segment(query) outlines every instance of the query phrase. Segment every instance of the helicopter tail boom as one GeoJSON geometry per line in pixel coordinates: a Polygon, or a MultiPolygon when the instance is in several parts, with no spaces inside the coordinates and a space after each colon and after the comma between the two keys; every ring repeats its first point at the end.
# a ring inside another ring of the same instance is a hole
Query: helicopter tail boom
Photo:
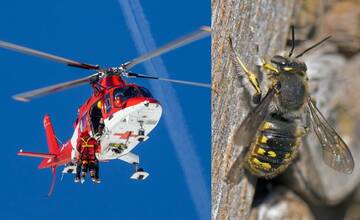
{"type": "Polygon", "coordinates": [[[47,159],[51,159],[57,156],[53,154],[42,153],[32,152],[25,152],[21,150],[19,150],[21,151],[17,153],[17,155],[22,156],[35,157],[47,159]]]}

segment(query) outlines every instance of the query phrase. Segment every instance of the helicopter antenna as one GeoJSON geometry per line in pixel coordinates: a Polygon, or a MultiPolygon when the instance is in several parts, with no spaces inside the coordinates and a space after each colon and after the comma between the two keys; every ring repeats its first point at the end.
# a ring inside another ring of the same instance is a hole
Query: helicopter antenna
{"type": "Polygon", "coordinates": [[[331,36],[329,36],[325,38],[319,42],[308,48],[298,55],[295,57],[298,58],[302,56],[307,52],[312,49],[318,46],[327,40],[331,38],[331,36]]]}
{"type": "Polygon", "coordinates": [[[295,36],[294,25],[291,25],[292,35],[292,47],[289,53],[288,57],[291,57],[295,48],[295,36]]]}

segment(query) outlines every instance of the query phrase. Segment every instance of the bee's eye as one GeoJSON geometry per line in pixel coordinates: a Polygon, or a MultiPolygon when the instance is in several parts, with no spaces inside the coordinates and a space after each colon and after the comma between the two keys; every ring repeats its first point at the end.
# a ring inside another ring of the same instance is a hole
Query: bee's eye
{"type": "Polygon", "coordinates": [[[307,71],[307,66],[303,63],[302,65],[301,63],[301,68],[305,71],[307,71]]]}
{"type": "Polygon", "coordinates": [[[271,62],[279,66],[282,66],[287,65],[287,59],[281,56],[278,55],[274,56],[271,60],[271,62]]]}

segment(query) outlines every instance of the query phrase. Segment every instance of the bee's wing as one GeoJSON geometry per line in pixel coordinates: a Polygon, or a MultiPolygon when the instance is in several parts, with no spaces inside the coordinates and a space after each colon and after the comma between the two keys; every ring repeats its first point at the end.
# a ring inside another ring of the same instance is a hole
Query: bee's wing
{"type": "Polygon", "coordinates": [[[271,102],[272,101],[276,91],[274,88],[270,88],[268,92],[264,98],[258,106],[248,114],[236,132],[235,136],[234,137],[234,143],[241,146],[245,146],[249,145],[256,133],[258,128],[265,118],[268,113],[269,106],[271,102]]]}
{"type": "Polygon", "coordinates": [[[240,181],[240,177],[242,176],[244,163],[244,158],[246,153],[252,140],[257,132],[258,128],[264,120],[268,112],[269,106],[274,96],[276,91],[274,88],[270,88],[268,92],[260,104],[252,111],[248,115],[244,120],[236,132],[233,140],[235,145],[241,146],[247,149],[243,150],[241,154],[240,154],[232,165],[226,176],[226,181],[236,184],[240,181]]]}
{"type": "Polygon", "coordinates": [[[349,149],[343,140],[329,124],[310,98],[309,97],[307,102],[310,112],[311,122],[314,130],[319,140],[322,147],[323,159],[327,165],[336,170],[345,173],[349,174],[353,172],[354,166],[354,162],[353,158],[349,149]]]}

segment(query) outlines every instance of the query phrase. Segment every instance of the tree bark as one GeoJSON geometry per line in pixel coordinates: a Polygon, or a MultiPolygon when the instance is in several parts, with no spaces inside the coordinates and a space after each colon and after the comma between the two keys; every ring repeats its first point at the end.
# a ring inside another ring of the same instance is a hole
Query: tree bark
{"type": "MultiPolygon", "coordinates": [[[[236,0],[212,0],[212,82],[213,86],[212,103],[212,213],[213,219],[248,219],[255,189],[256,178],[247,175],[236,185],[227,184],[224,179],[231,165],[241,153],[243,147],[234,145],[231,140],[233,134],[251,108],[250,96],[254,91],[249,86],[247,80],[242,78],[243,73],[236,70],[230,58],[228,36],[232,39],[235,50],[250,69],[256,70],[255,61],[257,57],[268,57],[284,49],[295,2],[294,0],[284,0],[278,1],[266,0],[256,1],[246,0],[242,1],[236,0]]],[[[267,86],[262,84],[264,90],[267,86]]]]}
{"type": "Polygon", "coordinates": [[[360,80],[358,72],[360,63],[359,55],[360,35],[359,5],[357,0],[340,1],[336,0],[271,1],[229,0],[212,0],[212,82],[213,86],[212,103],[212,219],[248,219],[251,213],[252,219],[257,219],[259,209],[268,213],[278,206],[266,203],[284,195],[283,201],[289,208],[280,219],[285,219],[289,215],[297,215],[298,209],[310,207],[308,219],[312,219],[314,214],[316,219],[342,219],[358,214],[354,209],[359,203],[359,193],[352,197],[352,192],[359,186],[360,178],[360,137],[359,132],[360,126],[358,92],[360,88],[360,80]],[[316,100],[319,108],[348,144],[355,160],[355,169],[352,175],[341,174],[326,166],[322,160],[321,148],[314,134],[307,135],[300,149],[299,157],[285,173],[273,181],[266,182],[265,187],[286,186],[287,193],[269,191],[257,205],[253,203],[255,193],[260,194],[256,178],[245,173],[237,184],[226,182],[225,178],[237,157],[243,153],[243,146],[238,146],[232,142],[232,137],[246,116],[253,107],[250,96],[255,92],[241,70],[236,69],[230,55],[228,39],[230,36],[236,52],[249,69],[257,73],[264,94],[268,89],[262,74],[255,65],[255,60],[259,57],[269,58],[285,49],[290,23],[296,26],[295,38],[306,41],[295,48],[297,53],[330,34],[334,36],[327,44],[304,56],[308,69],[312,97],[316,100]],[[285,196],[294,193],[299,196],[298,202],[291,204],[294,196],[285,196]],[[356,206],[350,204],[354,201],[356,206]]]}

